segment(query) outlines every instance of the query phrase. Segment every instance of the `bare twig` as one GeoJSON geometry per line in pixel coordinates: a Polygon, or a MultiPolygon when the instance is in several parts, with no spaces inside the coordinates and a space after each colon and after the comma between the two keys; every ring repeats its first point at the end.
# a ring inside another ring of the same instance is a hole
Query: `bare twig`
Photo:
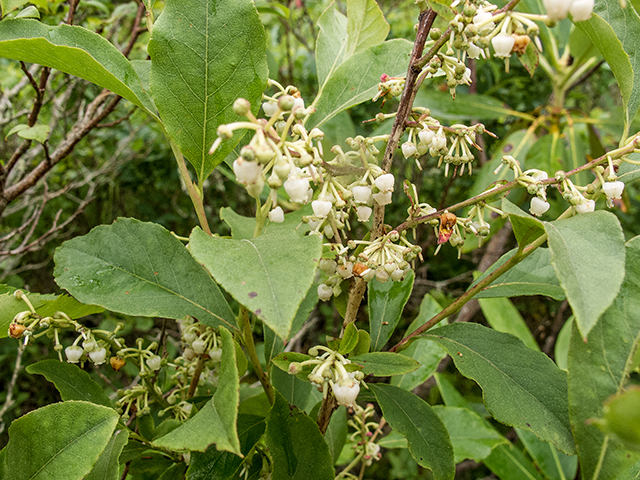
{"type": "Polygon", "coordinates": [[[7,411],[12,407],[15,402],[13,400],[13,393],[21,366],[22,357],[24,352],[24,348],[19,347],[17,353],[16,359],[11,379],[6,389],[6,397],[5,401],[0,409],[0,433],[4,432],[5,428],[5,424],[2,419],[7,411]]]}

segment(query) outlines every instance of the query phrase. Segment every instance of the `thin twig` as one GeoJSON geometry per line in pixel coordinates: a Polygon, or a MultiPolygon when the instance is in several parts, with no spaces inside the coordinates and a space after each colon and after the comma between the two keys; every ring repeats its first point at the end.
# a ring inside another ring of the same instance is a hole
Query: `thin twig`
{"type": "Polygon", "coordinates": [[[12,407],[15,402],[13,400],[13,393],[17,380],[18,375],[21,367],[21,362],[24,351],[24,348],[18,347],[16,359],[11,379],[6,389],[6,397],[5,401],[0,409],[0,433],[4,432],[5,428],[5,424],[2,419],[6,412],[12,407]]]}

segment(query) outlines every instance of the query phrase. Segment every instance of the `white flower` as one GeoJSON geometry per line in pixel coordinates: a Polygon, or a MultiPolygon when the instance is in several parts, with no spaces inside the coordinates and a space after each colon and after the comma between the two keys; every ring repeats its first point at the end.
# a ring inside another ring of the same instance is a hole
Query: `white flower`
{"type": "Polygon", "coordinates": [[[352,188],[353,198],[356,203],[364,204],[368,204],[371,200],[371,187],[367,186],[355,186],[352,188]]]}
{"type": "Polygon", "coordinates": [[[569,12],[571,13],[573,21],[576,22],[588,20],[591,16],[594,6],[594,0],[573,0],[569,12]]]}
{"type": "Polygon", "coordinates": [[[304,108],[305,106],[304,100],[303,99],[299,97],[295,97],[294,102],[294,106],[293,108],[294,110],[298,108],[304,108]]]}
{"type": "Polygon", "coordinates": [[[389,280],[390,275],[389,274],[385,269],[385,268],[381,266],[376,269],[375,274],[377,280],[383,283],[389,280]]]}
{"type": "Polygon", "coordinates": [[[284,213],[281,207],[277,205],[277,207],[273,209],[269,212],[268,217],[271,222],[278,223],[282,223],[284,220],[284,213]]]}
{"type": "Polygon", "coordinates": [[[481,54],[482,50],[473,43],[470,43],[468,48],[467,51],[467,56],[472,59],[479,59],[481,54]]]}
{"type": "Polygon", "coordinates": [[[376,274],[376,270],[372,269],[373,268],[369,268],[366,270],[360,275],[362,279],[366,282],[370,281],[374,278],[376,274]]]}
{"type": "Polygon", "coordinates": [[[333,288],[325,284],[320,284],[317,289],[319,299],[323,301],[328,301],[331,297],[333,293],[333,288]]]}
{"type": "Polygon", "coordinates": [[[491,20],[493,16],[491,12],[487,11],[483,11],[481,10],[474,16],[473,21],[475,25],[481,25],[478,30],[482,33],[491,31],[495,27],[495,23],[491,20]]]}
{"type": "Polygon", "coordinates": [[[183,356],[185,359],[189,361],[193,360],[196,356],[196,355],[195,351],[191,348],[186,348],[185,350],[184,348],[183,356]]]}
{"type": "Polygon", "coordinates": [[[278,109],[278,105],[276,103],[266,102],[262,105],[266,117],[271,117],[275,114],[278,109]]]}
{"type": "Polygon", "coordinates": [[[188,416],[191,412],[193,407],[193,404],[191,403],[184,402],[181,406],[182,411],[188,416]]]}
{"type": "Polygon", "coordinates": [[[90,338],[88,339],[83,341],[82,346],[85,351],[88,352],[92,351],[98,347],[98,345],[94,338],[90,338]]]}
{"type": "Polygon", "coordinates": [[[623,192],[625,186],[624,182],[620,181],[615,181],[613,182],[608,182],[603,185],[602,188],[604,192],[608,199],[620,199],[623,192]]]}
{"type": "Polygon", "coordinates": [[[434,137],[431,144],[431,148],[435,150],[439,150],[447,146],[447,140],[446,136],[443,132],[442,128],[440,128],[437,133],[434,137]]]}
{"type": "Polygon", "coordinates": [[[550,204],[546,201],[536,196],[531,199],[530,209],[530,213],[535,216],[539,216],[543,214],[550,208],[550,204]]]}
{"type": "Polygon", "coordinates": [[[511,56],[511,52],[513,47],[515,43],[515,39],[513,36],[505,34],[501,34],[492,38],[491,42],[495,51],[495,56],[499,58],[506,58],[511,56]]]}
{"type": "Polygon", "coordinates": [[[316,200],[312,202],[312,208],[314,213],[317,217],[324,218],[328,215],[332,208],[332,204],[330,201],[322,200],[316,200]]]}
{"type": "Polygon", "coordinates": [[[416,146],[414,143],[410,142],[406,142],[402,144],[401,148],[404,156],[407,158],[414,156],[417,150],[416,146]]]}
{"type": "Polygon", "coordinates": [[[584,199],[584,201],[576,205],[575,206],[577,212],[581,214],[586,213],[593,212],[595,209],[595,202],[594,200],[590,200],[584,199]]]}
{"type": "Polygon", "coordinates": [[[361,207],[357,207],[356,212],[357,213],[358,221],[363,222],[367,222],[369,219],[372,213],[372,209],[370,207],[366,206],[359,206],[361,207]]]}
{"type": "Polygon", "coordinates": [[[65,351],[66,356],[69,363],[78,363],[80,359],[84,352],[82,347],[75,345],[73,345],[66,348],[65,351]]]}
{"type": "Polygon", "coordinates": [[[381,192],[393,192],[394,188],[395,179],[392,173],[389,173],[378,176],[375,180],[375,184],[381,192]]]}
{"type": "Polygon", "coordinates": [[[543,4],[548,16],[551,20],[560,21],[566,17],[572,4],[573,0],[543,0],[543,4]]]}
{"type": "Polygon", "coordinates": [[[425,128],[419,132],[418,136],[421,143],[428,145],[430,145],[435,135],[435,132],[428,128],[425,128]]]}
{"type": "Polygon", "coordinates": [[[186,343],[190,344],[194,341],[196,340],[197,336],[193,331],[189,332],[188,332],[183,335],[183,339],[186,343]]]}
{"type": "Polygon", "coordinates": [[[146,360],[147,365],[151,370],[156,371],[160,369],[161,368],[162,360],[160,356],[156,355],[154,355],[146,360]]]}
{"type": "Polygon", "coordinates": [[[381,205],[386,205],[391,203],[392,201],[392,193],[390,192],[381,192],[379,193],[375,194],[374,193],[373,198],[377,204],[381,205]]]}
{"type": "Polygon", "coordinates": [[[548,179],[548,174],[546,171],[540,170],[534,170],[536,169],[529,171],[529,175],[535,180],[539,182],[548,179]]]}
{"type": "Polygon", "coordinates": [[[201,339],[197,339],[192,343],[191,347],[196,354],[203,354],[205,350],[206,346],[206,343],[202,340],[201,339]]]}
{"type": "Polygon", "coordinates": [[[219,347],[212,347],[214,348],[210,349],[208,353],[210,357],[214,362],[218,362],[221,360],[222,354],[222,349],[219,347]]]}
{"type": "Polygon", "coordinates": [[[326,274],[331,275],[336,272],[335,271],[337,266],[337,263],[333,260],[328,258],[324,258],[320,260],[319,264],[319,268],[325,272],[326,274]]]}
{"type": "Polygon", "coordinates": [[[88,353],[90,358],[96,365],[100,365],[104,363],[106,359],[106,352],[105,348],[101,348],[94,350],[88,353]]]}
{"type": "Polygon", "coordinates": [[[355,401],[359,393],[360,389],[359,383],[350,378],[344,378],[332,385],[333,393],[339,405],[343,405],[349,407],[355,407],[355,401]]]}
{"type": "Polygon", "coordinates": [[[284,187],[291,200],[295,202],[300,203],[304,202],[307,196],[309,189],[309,180],[305,178],[301,178],[296,175],[290,175],[284,183],[284,187]]]}
{"type": "Polygon", "coordinates": [[[339,265],[336,270],[339,275],[344,278],[350,278],[352,275],[353,267],[353,263],[351,262],[345,262],[347,263],[343,265],[339,265]]]}
{"type": "Polygon", "coordinates": [[[233,168],[237,181],[244,185],[254,184],[260,177],[262,172],[262,165],[256,162],[244,160],[242,157],[240,157],[234,161],[233,168]]]}
{"type": "Polygon", "coordinates": [[[404,270],[400,269],[401,268],[396,268],[390,275],[391,280],[395,282],[400,281],[404,278],[404,270]]]}

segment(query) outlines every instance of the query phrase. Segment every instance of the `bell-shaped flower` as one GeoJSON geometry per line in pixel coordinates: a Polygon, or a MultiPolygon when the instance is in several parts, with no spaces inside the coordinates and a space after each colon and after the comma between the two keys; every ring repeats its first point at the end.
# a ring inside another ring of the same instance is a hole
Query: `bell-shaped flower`
{"type": "Polygon", "coordinates": [[[343,405],[347,407],[355,407],[355,402],[360,390],[359,382],[350,378],[343,378],[332,385],[333,393],[339,405],[343,405]]]}
{"type": "Polygon", "coordinates": [[[569,12],[571,15],[574,22],[584,21],[589,19],[593,11],[594,5],[594,0],[573,0],[570,7],[569,12]]]}
{"type": "Polygon", "coordinates": [[[277,207],[271,210],[268,215],[269,220],[274,223],[282,223],[284,220],[284,213],[281,207],[277,205],[277,207]]]}
{"type": "Polygon", "coordinates": [[[550,208],[550,204],[546,201],[541,198],[536,196],[531,199],[530,209],[530,213],[536,217],[541,215],[545,213],[550,208]]]}
{"type": "Polygon", "coordinates": [[[66,356],[69,363],[78,363],[80,359],[84,352],[82,347],[75,345],[73,345],[66,348],[65,351],[66,356]]]}
{"type": "Polygon", "coordinates": [[[621,181],[615,181],[613,182],[608,182],[603,185],[602,189],[609,200],[616,199],[620,199],[624,190],[625,184],[621,181]]]}
{"type": "Polygon", "coordinates": [[[492,38],[491,42],[493,46],[495,52],[495,56],[499,58],[506,58],[510,57],[513,47],[515,43],[515,39],[512,35],[504,34],[500,34],[492,38]]]}
{"type": "Polygon", "coordinates": [[[547,15],[551,20],[558,21],[562,20],[566,17],[573,2],[573,0],[543,0],[543,4],[546,11],[547,15]]]}

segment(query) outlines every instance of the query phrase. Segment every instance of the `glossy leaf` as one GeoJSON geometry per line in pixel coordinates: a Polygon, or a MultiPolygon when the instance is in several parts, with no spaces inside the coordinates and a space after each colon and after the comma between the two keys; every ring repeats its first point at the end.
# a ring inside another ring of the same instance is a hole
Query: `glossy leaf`
{"type": "Polygon", "coordinates": [[[217,137],[218,125],[234,122],[240,118],[232,110],[233,101],[241,96],[251,102],[253,113],[257,113],[268,74],[265,33],[254,3],[250,0],[200,2],[196,0],[168,0],[162,13],[154,24],[148,48],[152,63],[150,81],[153,97],[168,133],[194,167],[201,183],[228,154],[243,136],[237,133],[232,140],[226,140],[212,156],[207,152],[217,137]]]}
{"type": "Polygon", "coordinates": [[[235,329],[234,315],[219,289],[202,266],[195,261],[179,239],[161,226],[153,223],[144,223],[134,219],[121,218],[112,224],[95,227],[89,234],[68,241],[58,248],[54,257],[56,264],[54,273],[57,284],[85,303],[93,303],[123,314],[178,319],[190,314],[206,325],[215,327],[221,325],[235,329]]]}
{"type": "Polygon", "coordinates": [[[535,339],[515,305],[508,298],[486,298],[484,299],[479,299],[479,303],[486,320],[492,328],[498,331],[511,334],[522,340],[525,345],[534,350],[541,351],[535,339]]]}
{"type": "Polygon", "coordinates": [[[382,12],[375,0],[347,0],[347,35],[344,58],[348,59],[354,54],[364,50],[372,46],[383,42],[389,33],[390,27],[386,21],[382,12]]]}
{"type": "Polygon", "coordinates": [[[527,451],[532,458],[539,469],[550,480],[559,480],[574,479],[577,472],[578,461],[577,456],[569,456],[559,451],[550,443],[541,441],[532,433],[528,431],[520,429],[516,429],[519,438],[523,443],[527,451]]]}
{"type": "Polygon", "coordinates": [[[451,356],[461,374],[474,380],[482,387],[485,407],[500,422],[533,431],[540,439],[553,442],[560,450],[570,454],[575,452],[568,416],[566,373],[558,368],[546,355],[530,349],[514,336],[496,331],[477,324],[452,324],[422,336],[437,341],[451,356]]]}
{"type": "Polygon", "coordinates": [[[483,419],[476,413],[466,408],[439,406],[434,406],[433,409],[442,421],[448,432],[454,450],[455,460],[456,464],[466,459],[471,459],[479,462],[491,454],[492,449],[500,444],[507,443],[507,440],[499,434],[496,430],[485,424],[483,419]]]}
{"type": "Polygon", "coordinates": [[[220,327],[222,358],[218,372],[219,376],[218,386],[212,398],[198,412],[179,427],[162,437],[158,438],[152,443],[156,446],[177,450],[205,451],[210,445],[215,444],[217,449],[227,451],[237,455],[241,454],[236,424],[238,414],[239,394],[239,383],[236,364],[236,356],[234,342],[231,334],[224,327],[220,327]]]}
{"type": "Polygon", "coordinates": [[[603,433],[595,424],[586,424],[588,419],[603,418],[603,404],[610,396],[620,392],[629,374],[635,349],[640,339],[640,236],[626,243],[626,276],[620,292],[617,298],[589,333],[585,342],[577,328],[573,328],[568,358],[569,410],[578,450],[581,471],[584,477],[595,480],[615,479],[639,458],[628,451],[623,444],[611,435],[603,433]]]}
{"type": "Polygon", "coordinates": [[[371,350],[376,351],[381,350],[387,342],[398,324],[402,314],[404,307],[408,300],[411,293],[415,276],[412,270],[402,282],[387,281],[383,283],[375,279],[368,283],[368,298],[371,344],[371,350]]]}
{"type": "Polygon", "coordinates": [[[412,393],[390,385],[377,384],[368,385],[375,395],[384,417],[391,427],[407,438],[410,452],[418,464],[431,470],[435,480],[453,480],[455,473],[454,454],[449,435],[444,425],[431,406],[423,400],[412,393]]]}
{"type": "Polygon", "coordinates": [[[371,374],[375,376],[385,376],[400,375],[414,371],[421,365],[414,359],[401,354],[388,352],[371,352],[349,358],[353,364],[360,365],[364,367],[362,371],[366,374],[371,374]]]}
{"type": "Polygon", "coordinates": [[[77,365],[58,361],[59,360],[47,359],[31,365],[27,366],[26,371],[31,374],[40,374],[55,385],[59,392],[63,401],[74,400],[81,400],[108,407],[112,407],[112,402],[104,391],[102,387],[92,380],[89,374],[77,365]]]}
{"type": "Polygon", "coordinates": [[[51,26],[32,19],[5,19],[0,25],[0,57],[8,58],[43,65],[78,77],[107,89],[125,98],[149,113],[153,114],[154,106],[130,63],[115,46],[103,37],[82,27],[65,25],[51,26]]]}
{"type": "Polygon", "coordinates": [[[341,340],[340,343],[339,353],[344,355],[350,352],[357,346],[359,337],[359,332],[354,323],[351,323],[347,325],[341,340]]]}
{"type": "Polygon", "coordinates": [[[575,316],[578,329],[584,339],[594,326],[600,316],[616,298],[625,275],[625,257],[624,236],[619,222],[613,213],[603,211],[597,211],[553,222],[545,222],[552,263],[575,316]]]}
{"type": "Polygon", "coordinates": [[[297,311],[313,282],[317,265],[322,253],[322,240],[316,236],[292,236],[285,231],[270,232],[254,239],[235,240],[209,236],[197,227],[190,236],[190,249],[194,257],[207,268],[216,281],[239,302],[249,309],[283,339],[287,338],[297,311]]]}
{"type": "Polygon", "coordinates": [[[83,480],[120,480],[120,467],[119,458],[124,446],[128,443],[129,434],[127,430],[118,430],[111,438],[89,474],[83,480]]]}
{"type": "Polygon", "coordinates": [[[307,480],[311,478],[315,480],[334,480],[334,472],[332,458],[328,447],[315,421],[295,407],[291,407],[280,393],[276,392],[275,401],[267,419],[266,436],[266,443],[273,461],[273,478],[280,480],[307,480]]]}
{"type": "Polygon", "coordinates": [[[9,441],[6,448],[5,469],[5,480],[46,480],[51,479],[82,480],[91,470],[105,448],[109,443],[119,418],[118,414],[112,409],[86,402],[71,401],[49,405],[33,411],[14,421],[9,428],[9,441]]]}

